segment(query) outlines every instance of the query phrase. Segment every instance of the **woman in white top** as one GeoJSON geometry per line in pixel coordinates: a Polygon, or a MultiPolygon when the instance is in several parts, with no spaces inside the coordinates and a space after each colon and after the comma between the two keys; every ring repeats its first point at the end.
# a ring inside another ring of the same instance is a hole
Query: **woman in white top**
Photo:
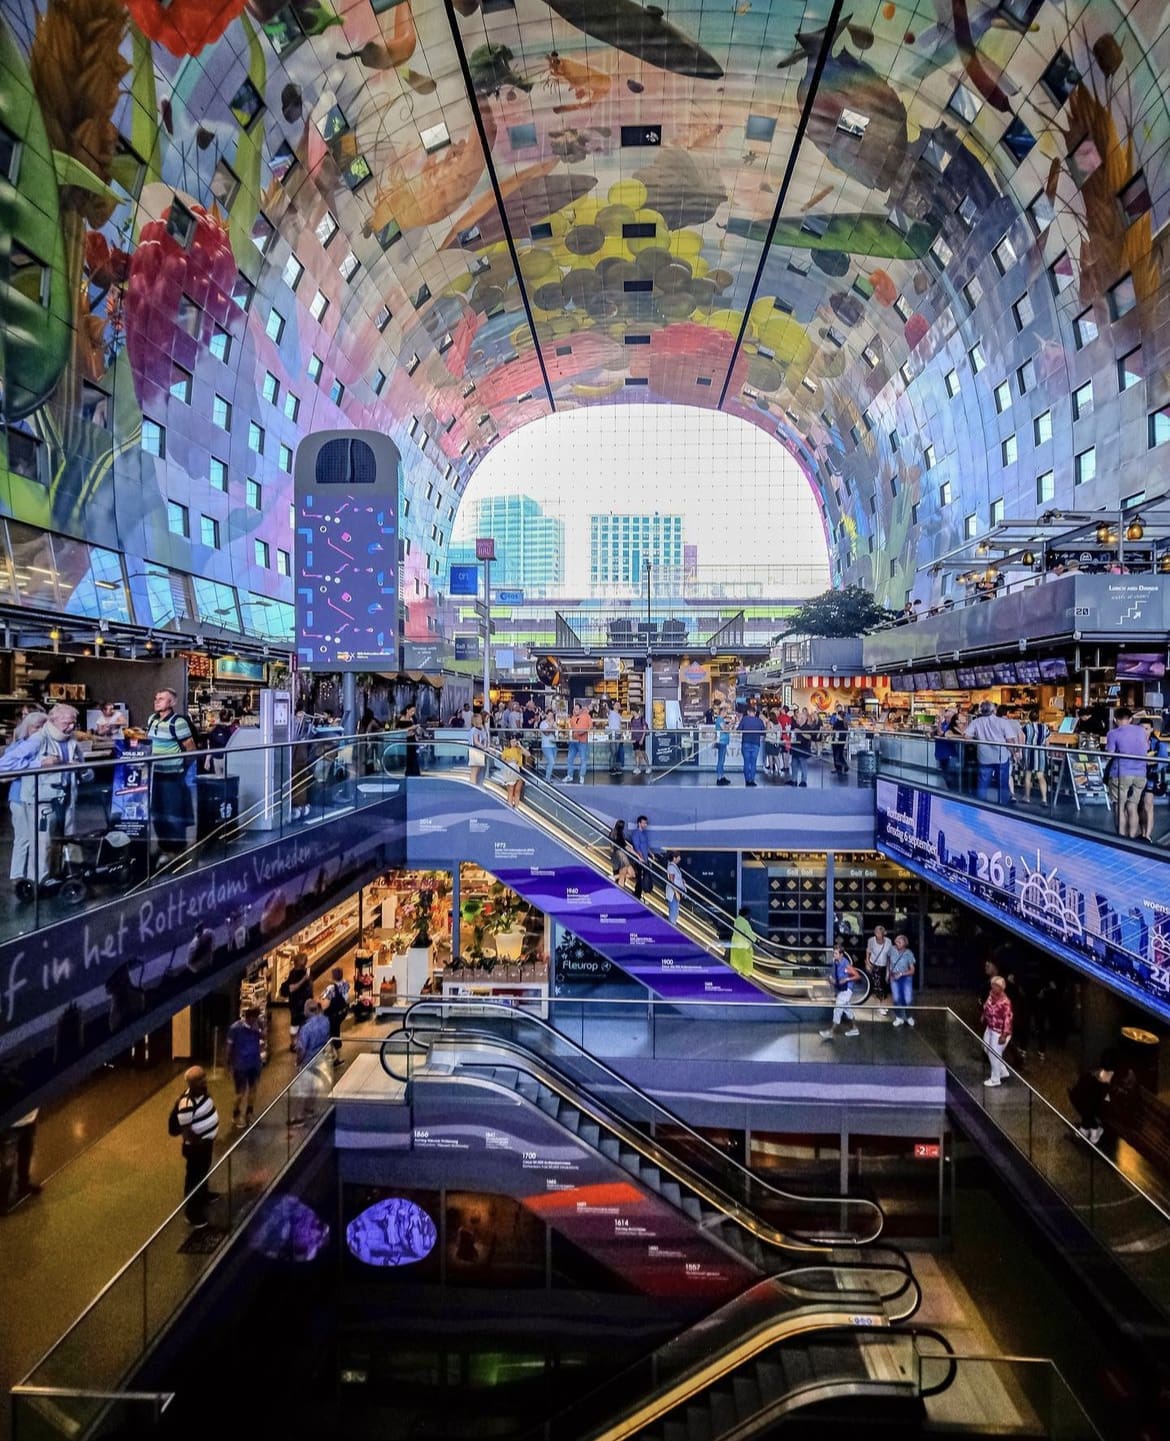
{"type": "Polygon", "coordinates": [[[487,762],[487,755],[489,743],[487,728],[482,717],[476,714],[469,735],[468,763],[473,784],[477,786],[483,786],[487,762]]]}
{"type": "Polygon", "coordinates": [[[556,726],[555,719],[551,711],[546,710],[543,714],[538,726],[544,770],[544,780],[552,781],[555,767],[556,747],[556,726]]]}
{"type": "MultiPolygon", "coordinates": [[[[894,948],[883,927],[878,924],[866,945],[865,962],[872,975],[874,996],[880,1001],[884,1001],[889,995],[889,970],[894,948]]],[[[883,1006],[879,1014],[885,1015],[887,1009],[883,1006]]]]}

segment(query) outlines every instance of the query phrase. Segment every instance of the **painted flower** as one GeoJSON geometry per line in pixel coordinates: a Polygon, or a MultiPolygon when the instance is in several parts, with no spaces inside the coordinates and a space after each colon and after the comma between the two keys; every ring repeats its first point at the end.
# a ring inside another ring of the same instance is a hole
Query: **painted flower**
{"type": "Polygon", "coordinates": [[[175,57],[196,56],[208,45],[219,39],[229,25],[245,8],[245,0],[159,0],[125,0],[126,7],[141,31],[150,39],[162,43],[175,57]]]}

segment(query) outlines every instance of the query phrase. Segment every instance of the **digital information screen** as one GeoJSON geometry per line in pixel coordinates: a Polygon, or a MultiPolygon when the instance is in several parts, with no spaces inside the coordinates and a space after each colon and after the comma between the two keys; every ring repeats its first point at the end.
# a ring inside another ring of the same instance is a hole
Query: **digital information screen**
{"type": "Polygon", "coordinates": [[[299,447],[294,468],[296,641],[298,664],[319,671],[350,671],[398,667],[398,505],[400,453],[389,437],[370,431],[328,431],[309,436],[299,447]]]}

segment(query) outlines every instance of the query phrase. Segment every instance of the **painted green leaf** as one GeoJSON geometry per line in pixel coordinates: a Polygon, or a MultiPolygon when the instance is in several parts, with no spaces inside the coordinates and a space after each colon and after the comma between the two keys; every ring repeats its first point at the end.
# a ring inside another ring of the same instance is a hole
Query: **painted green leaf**
{"type": "MultiPolygon", "coordinates": [[[[241,182],[230,211],[228,228],[233,254],[238,264],[243,268],[250,257],[254,261],[255,252],[250,235],[259,210],[261,179],[261,140],[264,126],[255,124],[248,128],[240,128],[233,165],[233,169],[241,182]]],[[[258,94],[263,95],[266,87],[266,59],[254,26],[246,14],[240,17],[248,43],[248,77],[258,94]]]]}
{"type": "Polygon", "coordinates": [[[74,157],[58,150],[53,150],[53,157],[58,186],[71,186],[89,191],[111,201],[116,205],[119,199],[109,186],[80,161],[74,157]]]}
{"type": "MultiPolygon", "coordinates": [[[[888,259],[918,259],[925,255],[938,229],[916,221],[906,232],[899,231],[884,215],[846,214],[829,217],[805,217],[782,218],[776,227],[774,245],[813,251],[830,251],[888,259]]],[[[733,217],[728,222],[728,233],[761,243],[767,239],[768,222],[733,217]]]]}
{"type": "Polygon", "coordinates": [[[68,361],[72,339],[72,315],[54,155],[25,61],[0,19],[0,122],[22,142],[16,184],[0,186],[0,236],[11,237],[12,255],[21,263],[8,265],[0,279],[0,331],[4,335],[2,376],[9,419],[27,417],[50,396],[68,361]]]}
{"type": "Polygon", "coordinates": [[[152,48],[136,24],[131,23],[132,52],[131,107],[131,142],[135,150],[146,162],[147,179],[150,183],[162,180],[162,147],[165,142],[165,132],[161,130],[158,120],[159,113],[152,48]]]}

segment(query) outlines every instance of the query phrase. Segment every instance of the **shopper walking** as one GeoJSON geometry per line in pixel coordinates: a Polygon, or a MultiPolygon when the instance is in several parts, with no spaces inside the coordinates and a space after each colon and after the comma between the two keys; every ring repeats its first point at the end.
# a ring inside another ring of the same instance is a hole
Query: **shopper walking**
{"type": "Polygon", "coordinates": [[[74,734],[77,722],[76,708],[56,704],[40,722],[28,717],[25,739],[12,743],[0,758],[0,772],[23,772],[11,791],[18,794],[21,811],[19,823],[14,813],[14,829],[16,837],[11,868],[15,879],[46,881],[57,862],[60,843],[74,833],[79,771],[59,768],[77,764],[85,758],[74,734]]]}
{"type": "Polygon", "coordinates": [[[715,707],[713,718],[715,730],[716,762],[716,785],[723,786],[732,784],[725,774],[725,768],[730,736],[729,718],[721,704],[715,707]]]}
{"type": "Polygon", "coordinates": [[[849,723],[844,711],[838,708],[832,719],[831,746],[835,774],[842,776],[846,775],[849,769],[848,762],[849,723]]]}
{"type": "Polygon", "coordinates": [[[975,795],[978,800],[987,800],[994,783],[1000,805],[1011,803],[1010,782],[1011,751],[1007,742],[1015,741],[1019,735],[1016,723],[997,715],[995,704],[985,700],[979,707],[979,714],[968,726],[967,737],[976,741],[977,769],[975,795]]]}
{"type": "Polygon", "coordinates": [[[680,868],[680,853],[670,852],[666,873],[666,884],[665,895],[667,903],[669,924],[677,927],[679,916],[680,897],[688,891],[680,868]]]}
{"type": "Polygon", "coordinates": [[[330,1040],[330,1025],[319,1001],[310,998],[305,1007],[305,1021],[298,1031],[296,1047],[298,1066],[303,1069],[330,1040]]]}
{"type": "Polygon", "coordinates": [[[653,879],[649,869],[652,859],[652,845],[649,830],[648,816],[640,815],[636,819],[635,828],[630,838],[630,844],[638,858],[635,877],[634,896],[640,899],[645,891],[653,890],[653,879]]]}
{"type": "Polygon", "coordinates": [[[729,950],[729,962],[733,969],[747,977],[751,977],[754,972],[754,951],[759,939],[750,922],[750,908],[746,905],[740,907],[735,920],[729,950]]]}
{"type": "Polygon", "coordinates": [[[1120,706],[1114,713],[1115,723],[1106,738],[1105,749],[1112,758],[1108,763],[1108,785],[1114,808],[1117,831],[1120,836],[1137,838],[1140,834],[1139,810],[1147,773],[1148,736],[1142,726],[1132,724],[1132,709],[1120,706]]]}
{"type": "Polygon", "coordinates": [[[650,766],[646,746],[649,728],[644,710],[636,708],[633,713],[630,725],[630,732],[633,749],[633,774],[638,775],[643,773],[650,774],[650,766]]]}
{"type": "Polygon", "coordinates": [[[552,711],[546,710],[542,715],[537,727],[540,742],[544,781],[551,782],[554,777],[556,754],[556,723],[552,711]]]}
{"type": "Polygon", "coordinates": [[[500,757],[506,768],[504,772],[505,800],[511,808],[518,808],[524,789],[523,769],[525,762],[525,755],[521,739],[521,730],[514,730],[507,735],[500,757]]]}
{"type": "Polygon", "coordinates": [[[349,1016],[351,995],[351,987],[340,967],[333,967],[331,973],[331,979],[322,996],[322,1008],[328,1024],[334,1065],[341,1064],[342,1054],[341,1030],[344,1020],[349,1016]]]}
{"type": "Polygon", "coordinates": [[[756,709],[756,702],[753,698],[747,702],[745,713],[740,717],[738,725],[740,739],[744,778],[746,787],[755,787],[760,747],[766,728],[756,709]]]}
{"type": "Polygon", "coordinates": [[[171,1133],[182,1137],[182,1153],[185,1165],[183,1187],[185,1216],[192,1229],[207,1227],[207,1208],[213,1197],[207,1186],[219,1121],[214,1099],[209,1095],[204,1068],[195,1064],[184,1073],[186,1088],[173,1105],[168,1127],[171,1133]]]}
{"type": "Polygon", "coordinates": [[[893,1024],[896,1028],[904,1024],[915,1027],[915,1021],[908,1009],[913,1004],[913,979],[916,972],[916,958],[909,946],[908,936],[900,933],[894,938],[894,947],[889,966],[889,970],[895,1013],[893,1024]]]}
{"type": "Polygon", "coordinates": [[[1068,1096],[1080,1119],[1078,1129],[1083,1136],[1093,1144],[1098,1144],[1104,1133],[1103,1117],[1104,1109],[1110,1098],[1110,1091],[1116,1071],[1117,1063],[1116,1053],[1108,1049],[1102,1056],[1100,1064],[1096,1069],[1085,1071],[1068,1091],[1068,1096]]]}
{"type": "Polygon", "coordinates": [[[834,946],[831,967],[831,974],[836,1000],[831,1027],[820,1031],[821,1038],[830,1041],[836,1038],[843,1018],[849,1021],[849,1028],[843,1033],[848,1037],[857,1037],[860,1033],[852,1006],[852,982],[860,978],[860,974],[841,944],[837,942],[834,946]]]}
{"type": "Polygon", "coordinates": [[[480,788],[484,783],[488,762],[489,737],[486,722],[483,717],[476,715],[469,732],[468,749],[468,763],[472,784],[480,788]]]}
{"type": "Polygon", "coordinates": [[[983,1083],[985,1087],[998,1087],[1009,1077],[1009,1070],[1002,1057],[1012,1037],[1013,1014],[1012,1004],[1006,993],[1006,982],[1003,976],[996,975],[991,978],[989,995],[982,1009],[983,1041],[990,1060],[991,1074],[983,1083]]]}
{"type": "Polygon", "coordinates": [[[611,870],[615,883],[622,888],[632,885],[636,879],[637,866],[635,856],[626,833],[626,825],[624,819],[617,819],[610,832],[611,857],[611,870]]]}
{"type": "MultiPolygon", "coordinates": [[[[871,974],[874,994],[879,1003],[885,1002],[890,993],[889,970],[893,957],[894,947],[883,926],[877,925],[866,944],[865,963],[871,974]]],[[[887,1015],[887,1008],[882,1004],[878,1013],[883,1016],[887,1015]]]]}
{"type": "MultiPolygon", "coordinates": [[[[9,804],[13,835],[13,842],[10,863],[10,878],[14,881],[35,879],[35,867],[33,862],[34,844],[36,833],[35,805],[28,808],[22,798],[23,781],[18,777],[12,781],[9,790],[9,804]]],[[[16,729],[24,733],[18,736],[0,759],[0,770],[8,769],[3,763],[19,742],[38,732],[47,722],[47,714],[42,711],[29,712],[16,729]]]]}
{"type": "Polygon", "coordinates": [[[280,987],[280,995],[287,1000],[290,1020],[289,1027],[290,1043],[289,1050],[296,1052],[299,1032],[304,1023],[307,1004],[312,997],[312,982],[310,972],[303,955],[298,954],[294,959],[287,976],[280,987]]]}
{"type": "Polygon", "coordinates": [[[816,734],[815,722],[807,708],[802,707],[797,716],[791,732],[791,784],[800,787],[807,787],[807,765],[812,753],[814,738],[816,734]]]}
{"type": "Polygon", "coordinates": [[[607,720],[607,730],[610,746],[609,769],[611,776],[620,776],[624,770],[624,760],[623,721],[616,699],[609,704],[607,720]]]}
{"type": "Polygon", "coordinates": [[[255,1098],[262,1068],[263,1040],[260,1009],[254,1005],[244,1008],[242,1015],[227,1030],[227,1063],[232,1075],[235,1095],[233,1110],[233,1124],[236,1128],[250,1126],[253,1122],[255,1098]],[[241,1106],[244,1110],[241,1120],[241,1106]]]}
{"type": "Polygon", "coordinates": [[[575,770],[581,785],[585,784],[588,761],[588,745],[593,723],[584,702],[579,700],[575,705],[574,711],[570,724],[570,736],[566,783],[573,783],[575,770]]]}
{"type": "Polygon", "coordinates": [[[195,762],[184,759],[184,753],[196,750],[194,731],[189,718],[177,710],[177,693],[167,686],[159,690],[154,697],[155,710],[148,720],[147,733],[151,749],[151,816],[159,849],[167,853],[185,850],[194,813],[195,762]]]}
{"type": "Polygon", "coordinates": [[[1032,708],[1023,729],[1024,743],[1021,758],[1025,802],[1030,802],[1033,783],[1037,786],[1041,803],[1047,804],[1047,747],[1051,731],[1047,724],[1041,720],[1039,708],[1032,708]]]}

